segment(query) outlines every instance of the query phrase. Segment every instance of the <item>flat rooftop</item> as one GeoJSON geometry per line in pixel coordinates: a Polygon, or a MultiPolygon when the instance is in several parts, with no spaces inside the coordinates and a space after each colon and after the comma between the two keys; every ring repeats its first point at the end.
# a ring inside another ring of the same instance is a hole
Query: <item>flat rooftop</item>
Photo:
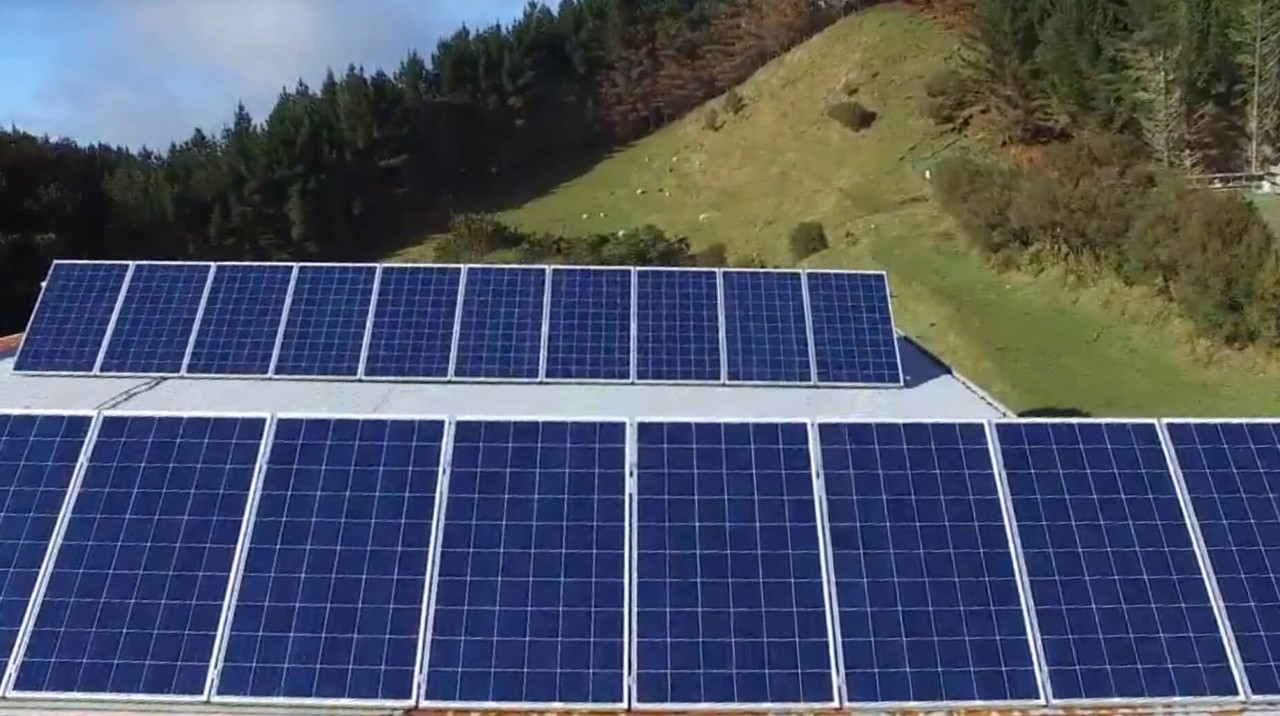
{"type": "Polygon", "coordinates": [[[664,385],[600,385],[557,383],[454,383],[323,381],[268,379],[70,377],[13,374],[13,356],[5,353],[0,341],[0,409],[261,412],[289,412],[394,415],[483,416],[499,417],[744,418],[815,419],[829,418],[942,419],[980,419],[1004,417],[1008,413],[997,402],[906,337],[898,337],[906,385],[901,388],[844,388],[664,385]]]}

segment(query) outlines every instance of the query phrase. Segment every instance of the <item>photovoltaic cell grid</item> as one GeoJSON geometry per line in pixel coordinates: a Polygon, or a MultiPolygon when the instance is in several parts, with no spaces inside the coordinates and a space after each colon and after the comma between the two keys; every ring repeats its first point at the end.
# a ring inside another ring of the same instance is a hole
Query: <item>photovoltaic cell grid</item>
{"type": "Polygon", "coordinates": [[[637,270],[636,275],[636,380],[644,381],[720,382],[722,369],[718,285],[717,272],[709,270],[637,270]]]}
{"type": "Polygon", "coordinates": [[[216,269],[186,369],[189,374],[265,376],[269,373],[279,334],[285,305],[295,268],[293,264],[219,264],[216,269]]]}
{"type": "Polygon", "coordinates": [[[776,383],[811,383],[813,379],[811,366],[803,283],[801,272],[763,271],[726,271],[722,273],[728,377],[729,382],[776,383]]]}
{"type": "Polygon", "coordinates": [[[892,320],[887,279],[883,273],[807,272],[805,276],[807,283],[815,353],[814,358],[818,382],[829,384],[874,384],[897,385],[903,381],[897,348],[897,338],[892,320]]]}
{"type": "Polygon", "coordinates": [[[807,428],[805,424],[643,423],[637,425],[637,569],[635,577],[636,704],[830,705],[836,703],[829,628],[807,428]]]}
{"type": "Polygon", "coordinates": [[[1239,696],[1225,646],[1155,422],[1049,422],[1039,423],[998,423],[996,428],[1047,665],[1052,695],[1055,699],[1117,698],[1231,697],[1239,696]]]}
{"type": "Polygon", "coordinates": [[[134,268],[106,349],[100,370],[104,373],[149,374],[177,374],[181,372],[212,268],[210,264],[158,263],[136,263],[134,268]]]}
{"type": "Polygon", "coordinates": [[[607,706],[624,704],[624,615],[626,520],[626,424],[609,422],[549,422],[461,421],[456,423],[428,651],[425,696],[426,701],[518,704],[553,703],[607,706]]]}
{"type": "Polygon", "coordinates": [[[456,350],[454,376],[461,378],[504,379],[536,379],[540,376],[546,271],[542,268],[492,267],[468,267],[456,350]]]}
{"type": "Polygon", "coordinates": [[[854,704],[1034,701],[1041,697],[986,430],[982,423],[841,423],[819,425],[822,467],[848,700],[854,704]]]}
{"type": "Polygon", "coordinates": [[[1252,694],[1272,698],[1280,695],[1280,422],[1169,422],[1167,430],[1196,515],[1252,694]]]}
{"type": "Polygon", "coordinates": [[[358,373],[378,268],[374,265],[304,265],[299,265],[274,371],[274,375],[321,377],[356,377],[358,373]]]}
{"type": "MultiPolygon", "coordinates": [[[[626,294],[631,269],[557,268],[548,298],[545,267],[469,267],[463,281],[463,267],[383,267],[384,286],[375,265],[300,265],[295,284],[291,264],[217,264],[204,306],[195,267],[189,264],[140,263],[104,352],[101,343],[111,324],[112,296],[121,286],[80,275],[78,287],[53,281],[32,326],[16,371],[91,373],[102,350],[104,373],[257,376],[274,375],[338,378],[481,379],[623,380],[719,383],[724,365],[730,383],[814,383],[822,385],[902,385],[886,279],[882,273],[660,269],[636,271],[635,305],[626,294]],[[543,300],[551,302],[543,366],[543,300]],[[464,294],[461,326],[455,329],[459,286],[464,294]],[[200,315],[194,338],[184,335],[200,315]],[[634,312],[636,334],[634,352],[630,322],[634,312]],[[722,298],[725,346],[721,346],[722,298]]],[[[122,285],[128,263],[61,264],[55,274],[119,272],[122,285]]]]}
{"type": "Polygon", "coordinates": [[[108,263],[54,262],[37,306],[26,332],[14,366],[15,372],[93,372],[129,269],[128,263],[108,263]]]}
{"type": "Polygon", "coordinates": [[[448,378],[449,369],[462,273],[462,267],[391,266],[383,265],[377,302],[371,330],[364,375],[368,377],[448,378]]]}
{"type": "Polygon", "coordinates": [[[444,432],[444,420],[310,419],[279,419],[274,435],[233,614],[217,691],[222,696],[413,702],[427,577],[429,546],[444,432]]]}
{"type": "Polygon", "coordinates": [[[15,691],[201,697],[204,693],[233,558],[266,422],[265,418],[108,416],[103,418],[14,683],[15,691]]]}
{"type": "Polygon", "coordinates": [[[0,414],[0,676],[5,671],[52,535],[92,421],[88,415],[0,414]]]}
{"type": "Polygon", "coordinates": [[[545,377],[549,379],[627,381],[631,378],[632,271],[628,269],[598,269],[552,268],[545,377]]]}

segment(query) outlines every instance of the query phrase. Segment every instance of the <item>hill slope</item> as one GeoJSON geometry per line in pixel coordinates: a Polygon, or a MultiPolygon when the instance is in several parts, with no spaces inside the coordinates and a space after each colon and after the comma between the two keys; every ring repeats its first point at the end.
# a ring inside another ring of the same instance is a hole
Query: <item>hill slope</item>
{"type": "Polygon", "coordinates": [[[723,241],[735,261],[754,256],[776,266],[789,264],[787,237],[797,222],[822,220],[833,247],[805,261],[805,265],[888,269],[899,327],[1016,410],[1077,410],[1097,415],[1256,414],[1280,412],[1280,370],[1262,357],[1214,351],[1189,338],[1190,332],[1159,303],[1135,291],[1112,286],[1073,288],[1057,277],[999,273],[966,247],[953,224],[931,201],[923,170],[941,154],[968,148],[934,126],[923,114],[924,80],[953,57],[958,40],[939,25],[902,6],[881,6],[844,20],[761,70],[739,90],[747,106],[716,132],[706,128],[704,109],[605,160],[590,172],[502,217],[525,228],[573,235],[655,224],[671,233],[689,236],[700,247],[723,241]],[[824,116],[828,98],[848,93],[881,114],[873,127],[857,134],[824,116]]]}

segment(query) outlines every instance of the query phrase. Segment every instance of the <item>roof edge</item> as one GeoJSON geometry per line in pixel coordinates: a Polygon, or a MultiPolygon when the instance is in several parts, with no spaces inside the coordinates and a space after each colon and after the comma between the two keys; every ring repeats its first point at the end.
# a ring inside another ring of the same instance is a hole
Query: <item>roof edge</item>
{"type": "Polygon", "coordinates": [[[958,371],[950,364],[942,360],[939,356],[922,344],[909,336],[904,332],[895,328],[895,332],[899,339],[904,339],[908,341],[918,350],[930,359],[946,369],[947,373],[976,397],[1007,417],[1011,418],[1018,417],[1016,413],[998,401],[995,397],[958,371]]]}

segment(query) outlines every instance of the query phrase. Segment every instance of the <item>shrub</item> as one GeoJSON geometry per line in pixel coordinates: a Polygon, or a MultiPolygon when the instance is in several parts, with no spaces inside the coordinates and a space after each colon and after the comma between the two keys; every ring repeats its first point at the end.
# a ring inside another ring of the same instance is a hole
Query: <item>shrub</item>
{"type": "Polygon", "coordinates": [[[799,223],[792,231],[790,238],[790,246],[793,257],[798,261],[829,248],[829,245],[823,224],[815,221],[799,223]]]}
{"type": "Polygon", "coordinates": [[[736,89],[732,88],[725,94],[723,106],[725,112],[730,115],[738,115],[745,107],[746,103],[736,89]]]}
{"type": "Polygon", "coordinates": [[[529,237],[486,214],[461,214],[452,217],[447,234],[436,247],[435,256],[438,261],[449,262],[462,262],[479,261],[492,252],[517,248],[529,237]]]}
{"type": "Polygon", "coordinates": [[[697,256],[692,252],[687,238],[669,236],[655,226],[646,226],[636,229],[614,233],[595,234],[582,237],[566,237],[551,235],[530,236],[521,247],[518,259],[524,263],[553,263],[583,265],[658,266],[692,266],[697,262],[697,256]]]}
{"type": "Polygon", "coordinates": [[[925,86],[926,101],[925,114],[933,123],[941,125],[963,125],[967,118],[967,113],[973,104],[971,81],[958,69],[948,68],[928,76],[925,86]]]}
{"type": "Polygon", "coordinates": [[[850,130],[859,131],[869,128],[875,122],[878,117],[877,113],[869,109],[857,101],[840,101],[829,105],[826,112],[828,116],[850,130]]]}
{"type": "Polygon", "coordinates": [[[716,132],[721,128],[720,113],[713,107],[707,110],[704,116],[703,127],[709,131],[716,132]]]}
{"type": "Polygon", "coordinates": [[[1152,284],[1208,335],[1232,345],[1280,340],[1280,247],[1248,200],[1236,195],[1190,190],[1181,178],[1148,164],[1140,148],[1127,139],[1094,135],[1047,148],[1034,164],[1021,166],[960,157],[939,163],[932,184],[939,205],[959,223],[963,231],[1002,266],[1026,266],[1034,262],[1059,262],[1077,279],[1099,269],[1111,271],[1128,284],[1152,284]]]}
{"type": "Polygon", "coordinates": [[[1000,254],[1007,251],[1019,251],[1025,247],[1010,221],[1009,212],[1015,188],[1020,178],[1014,169],[961,156],[939,162],[933,173],[931,185],[935,196],[944,210],[956,219],[965,233],[978,247],[991,254],[1000,254]]]}
{"type": "Polygon", "coordinates": [[[697,266],[704,267],[723,267],[728,265],[728,255],[726,245],[722,242],[717,242],[707,247],[696,253],[694,258],[697,266]]]}

